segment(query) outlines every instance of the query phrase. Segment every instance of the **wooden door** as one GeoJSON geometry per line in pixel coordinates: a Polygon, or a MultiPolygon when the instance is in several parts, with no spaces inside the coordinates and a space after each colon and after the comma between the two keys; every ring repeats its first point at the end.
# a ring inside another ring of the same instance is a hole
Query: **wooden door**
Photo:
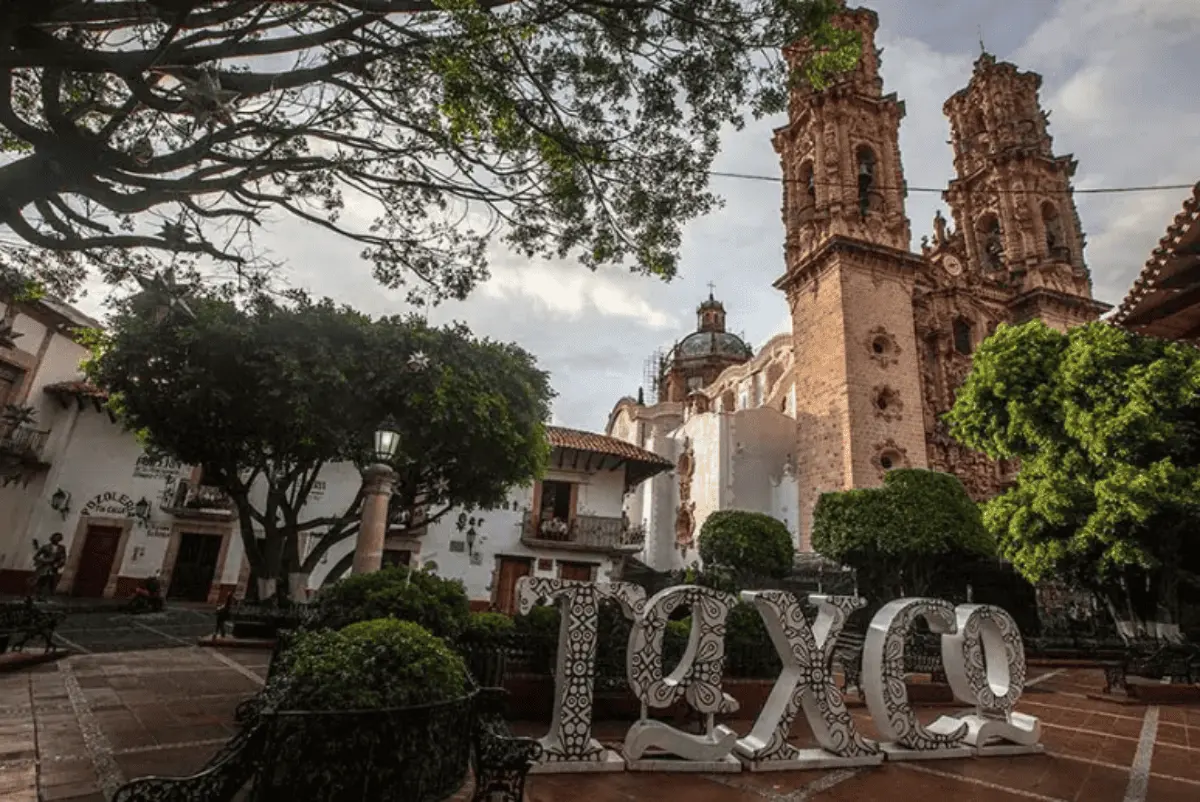
{"type": "Polygon", "coordinates": [[[532,571],[532,559],[500,557],[499,561],[495,603],[500,612],[512,615],[516,612],[516,585],[519,578],[530,575],[532,571]]]}
{"type": "Polygon", "coordinates": [[[563,580],[571,580],[588,582],[592,581],[593,573],[593,564],[587,563],[577,563],[560,561],[558,564],[559,572],[559,578],[563,580]]]}
{"type": "Polygon", "coordinates": [[[168,591],[168,598],[199,602],[206,602],[215,576],[222,540],[220,535],[192,533],[181,533],[180,543],[170,580],[168,591]]]}
{"type": "Polygon", "coordinates": [[[122,528],[107,526],[88,526],[86,533],[72,589],[73,595],[77,596],[97,598],[102,597],[109,580],[122,534],[122,528]]]}

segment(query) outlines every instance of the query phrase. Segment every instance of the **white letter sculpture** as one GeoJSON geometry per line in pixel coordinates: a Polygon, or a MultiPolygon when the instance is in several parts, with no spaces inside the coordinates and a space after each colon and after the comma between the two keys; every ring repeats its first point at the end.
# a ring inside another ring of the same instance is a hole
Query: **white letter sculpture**
{"type": "Polygon", "coordinates": [[[871,621],[865,640],[863,655],[863,688],[865,701],[883,741],[881,745],[889,760],[923,759],[970,756],[974,751],[963,744],[969,725],[954,718],[943,716],[926,728],[919,722],[909,702],[905,683],[904,656],[905,636],[916,618],[924,618],[932,632],[945,635],[957,631],[954,609],[947,601],[921,598],[895,600],[884,605],[871,621]]]}
{"type": "Polygon", "coordinates": [[[818,614],[811,628],[798,601],[791,593],[780,591],[743,591],[740,597],[757,608],[783,664],[783,668],[751,732],[737,742],[736,750],[752,771],[807,769],[873,765],[883,762],[883,754],[876,744],[863,738],[857,731],[830,670],[836,641],[850,613],[864,606],[865,601],[859,597],[810,595],[808,601],[818,606],[818,614]],[[819,748],[800,749],[788,743],[792,725],[802,707],[819,748]]]}
{"type": "Polygon", "coordinates": [[[546,578],[521,577],[517,585],[518,609],[521,614],[527,614],[537,601],[545,599],[558,605],[561,618],[555,678],[555,701],[549,733],[538,741],[544,749],[542,761],[530,770],[536,773],[622,771],[625,767],[623,759],[591,737],[593,689],[600,598],[610,599],[619,603],[626,618],[637,616],[645,602],[645,592],[640,586],[630,583],[597,584],[546,578]]]}
{"type": "Polygon", "coordinates": [[[1022,693],[1026,676],[1026,666],[1022,639],[1016,623],[1005,610],[991,605],[965,604],[955,608],[957,632],[942,636],[942,655],[948,681],[958,700],[975,706],[975,710],[948,717],[945,727],[966,723],[967,729],[965,742],[982,755],[998,754],[1003,755],[1038,753],[1045,749],[1040,743],[1041,725],[1036,717],[1013,711],[1022,693]]]}
{"type": "Polygon", "coordinates": [[[741,763],[730,753],[737,739],[736,733],[724,725],[714,726],[714,714],[736,712],[738,703],[722,691],[722,675],[725,658],[724,639],[726,618],[736,599],[731,595],[703,587],[686,585],[666,589],[653,596],[634,620],[627,651],[627,676],[632,691],[642,704],[641,718],[627,732],[623,748],[630,770],[740,772],[741,763]],[[662,648],[664,635],[670,614],[681,604],[689,605],[692,613],[691,631],[685,652],[674,672],[664,676],[662,648]],[[648,708],[667,708],[682,696],[694,708],[706,716],[705,736],[692,735],[648,717],[648,708]],[[669,754],[683,759],[660,759],[669,754]]]}

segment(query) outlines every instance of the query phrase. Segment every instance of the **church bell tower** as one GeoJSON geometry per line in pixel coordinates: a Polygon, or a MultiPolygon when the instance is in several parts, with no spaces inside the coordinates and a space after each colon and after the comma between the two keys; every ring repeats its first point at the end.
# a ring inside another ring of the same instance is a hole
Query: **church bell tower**
{"type": "MultiPolygon", "coordinates": [[[[774,285],[787,295],[791,312],[796,370],[798,461],[802,548],[811,548],[811,514],[820,493],[880,484],[885,472],[895,467],[925,467],[926,461],[912,301],[915,276],[923,261],[909,250],[912,231],[905,210],[906,193],[899,147],[899,125],[906,109],[894,94],[884,94],[879,70],[881,52],[874,46],[879,17],[871,9],[842,9],[832,20],[836,26],[860,34],[862,48],[857,68],[820,92],[803,85],[792,88],[788,124],[775,132],[774,145],[780,156],[784,183],[783,211],[786,273],[774,285]]],[[[809,43],[801,42],[784,51],[793,67],[808,54],[809,43]]]]}
{"type": "Polygon", "coordinates": [[[1042,79],[1038,74],[1024,71],[985,52],[977,61],[969,85],[951,97],[943,107],[951,126],[956,176],[943,196],[951,208],[957,230],[963,232],[968,266],[984,279],[1017,291],[1009,306],[1010,320],[1018,323],[1035,317],[1060,330],[1095,319],[1102,308],[1092,300],[1090,281],[1083,255],[1085,240],[1074,201],[1071,180],[1078,164],[1071,155],[1055,156],[1048,128],[1049,115],[1041,108],[1038,95],[1042,79]]]}

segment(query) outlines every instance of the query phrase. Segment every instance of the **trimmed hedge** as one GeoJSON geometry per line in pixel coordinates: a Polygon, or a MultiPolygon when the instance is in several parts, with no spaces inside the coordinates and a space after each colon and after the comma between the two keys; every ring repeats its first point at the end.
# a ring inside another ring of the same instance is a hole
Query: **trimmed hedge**
{"type": "Polygon", "coordinates": [[[794,547],[792,536],[783,522],[762,513],[734,510],[712,512],[705,520],[699,536],[699,554],[706,570],[724,569],[737,575],[782,578],[793,569],[794,547]]]}
{"type": "Polygon", "coordinates": [[[462,658],[443,642],[415,623],[393,619],[381,619],[356,623],[339,631],[325,630],[299,632],[283,656],[284,664],[275,688],[281,710],[368,710],[398,708],[448,701],[462,697],[469,691],[468,674],[462,658]]]}
{"type": "Polygon", "coordinates": [[[391,566],[376,572],[349,576],[321,589],[313,601],[314,617],[312,624],[314,628],[340,629],[353,623],[391,617],[421,625],[433,635],[452,642],[456,641],[467,628],[470,612],[468,597],[461,581],[445,579],[425,571],[413,571],[403,566],[391,566]]]}
{"type": "Polygon", "coordinates": [[[897,598],[902,591],[911,596],[925,595],[936,582],[943,581],[967,561],[995,554],[995,543],[984,527],[979,506],[969,498],[959,479],[951,474],[917,469],[897,469],[886,473],[883,487],[822,494],[814,510],[812,546],[825,557],[856,569],[860,591],[872,599],[897,598]]]}

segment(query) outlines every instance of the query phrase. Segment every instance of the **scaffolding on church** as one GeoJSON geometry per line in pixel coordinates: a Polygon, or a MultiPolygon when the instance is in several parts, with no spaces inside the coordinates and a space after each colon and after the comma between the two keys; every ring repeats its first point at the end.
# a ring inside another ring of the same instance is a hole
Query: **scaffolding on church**
{"type": "Polygon", "coordinates": [[[665,371],[667,358],[665,349],[659,347],[644,361],[643,378],[642,385],[646,392],[646,404],[653,405],[659,403],[663,375],[665,371]]]}

